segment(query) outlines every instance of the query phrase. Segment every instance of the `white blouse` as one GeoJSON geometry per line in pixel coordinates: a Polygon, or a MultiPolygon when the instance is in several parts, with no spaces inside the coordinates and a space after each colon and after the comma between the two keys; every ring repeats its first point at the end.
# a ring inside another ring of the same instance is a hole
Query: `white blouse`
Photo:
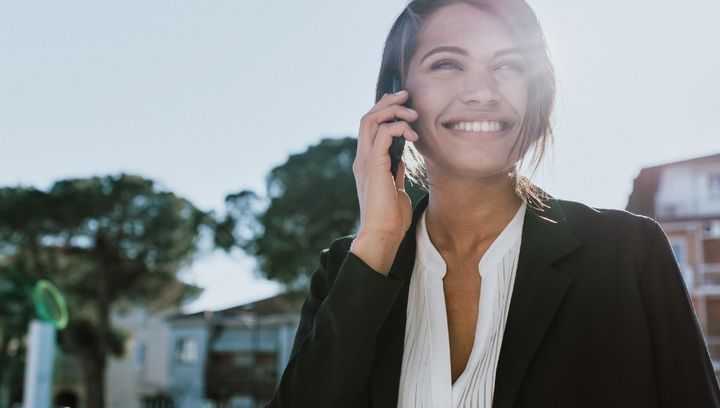
{"type": "Polygon", "coordinates": [[[417,247],[416,259],[410,281],[403,359],[398,398],[398,408],[447,407],[490,408],[492,404],[496,370],[511,297],[520,249],[522,229],[526,207],[524,201],[513,218],[489,247],[479,262],[478,269],[482,279],[476,331],[470,357],[464,370],[455,383],[451,385],[451,368],[447,317],[443,286],[443,280],[447,267],[440,254],[430,241],[425,224],[425,211],[421,216],[416,229],[417,247]]]}

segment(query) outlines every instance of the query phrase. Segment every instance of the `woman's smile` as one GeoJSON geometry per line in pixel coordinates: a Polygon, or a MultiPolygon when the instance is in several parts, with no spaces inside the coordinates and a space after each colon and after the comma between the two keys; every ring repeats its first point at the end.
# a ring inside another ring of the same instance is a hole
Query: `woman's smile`
{"type": "Polygon", "coordinates": [[[454,136],[466,139],[475,142],[488,142],[497,140],[506,136],[512,128],[508,123],[495,121],[483,121],[481,122],[461,122],[445,126],[444,127],[454,136]]]}
{"type": "Polygon", "coordinates": [[[487,142],[497,140],[506,136],[513,127],[516,122],[512,116],[493,113],[477,112],[472,112],[466,114],[455,116],[453,118],[442,123],[442,126],[448,130],[454,137],[466,138],[474,142],[487,142]]]}

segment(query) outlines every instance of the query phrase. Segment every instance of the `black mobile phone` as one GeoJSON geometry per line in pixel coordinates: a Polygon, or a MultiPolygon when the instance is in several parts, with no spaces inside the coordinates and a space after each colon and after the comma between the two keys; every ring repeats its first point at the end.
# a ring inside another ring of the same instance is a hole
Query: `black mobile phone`
{"type": "MultiPolygon", "coordinates": [[[[389,149],[389,153],[391,160],[391,172],[394,178],[396,177],[398,169],[399,164],[401,160],[404,149],[405,144],[405,140],[403,136],[394,137],[391,145],[389,149]]],[[[401,90],[401,86],[400,75],[396,73],[392,78],[392,94],[401,90]]],[[[394,119],[393,122],[397,121],[397,119],[394,119]]]]}

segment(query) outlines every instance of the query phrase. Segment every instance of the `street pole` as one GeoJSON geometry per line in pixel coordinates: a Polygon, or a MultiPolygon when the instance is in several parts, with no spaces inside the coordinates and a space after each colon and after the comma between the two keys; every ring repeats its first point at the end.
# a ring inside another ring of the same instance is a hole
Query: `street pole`
{"type": "Polygon", "coordinates": [[[30,324],[28,351],[25,371],[23,401],[23,408],[49,408],[51,405],[51,399],[53,368],[55,349],[55,341],[56,329],[52,324],[43,322],[38,320],[33,320],[30,324]]]}

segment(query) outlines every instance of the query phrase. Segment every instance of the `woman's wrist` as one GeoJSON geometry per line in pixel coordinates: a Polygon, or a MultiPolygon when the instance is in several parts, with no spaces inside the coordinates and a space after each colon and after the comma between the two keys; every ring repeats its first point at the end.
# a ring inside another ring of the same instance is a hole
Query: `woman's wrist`
{"type": "Polygon", "coordinates": [[[357,234],[350,247],[350,251],[364,262],[370,267],[377,272],[387,276],[397,253],[401,240],[396,237],[384,234],[361,233],[357,234]]]}

